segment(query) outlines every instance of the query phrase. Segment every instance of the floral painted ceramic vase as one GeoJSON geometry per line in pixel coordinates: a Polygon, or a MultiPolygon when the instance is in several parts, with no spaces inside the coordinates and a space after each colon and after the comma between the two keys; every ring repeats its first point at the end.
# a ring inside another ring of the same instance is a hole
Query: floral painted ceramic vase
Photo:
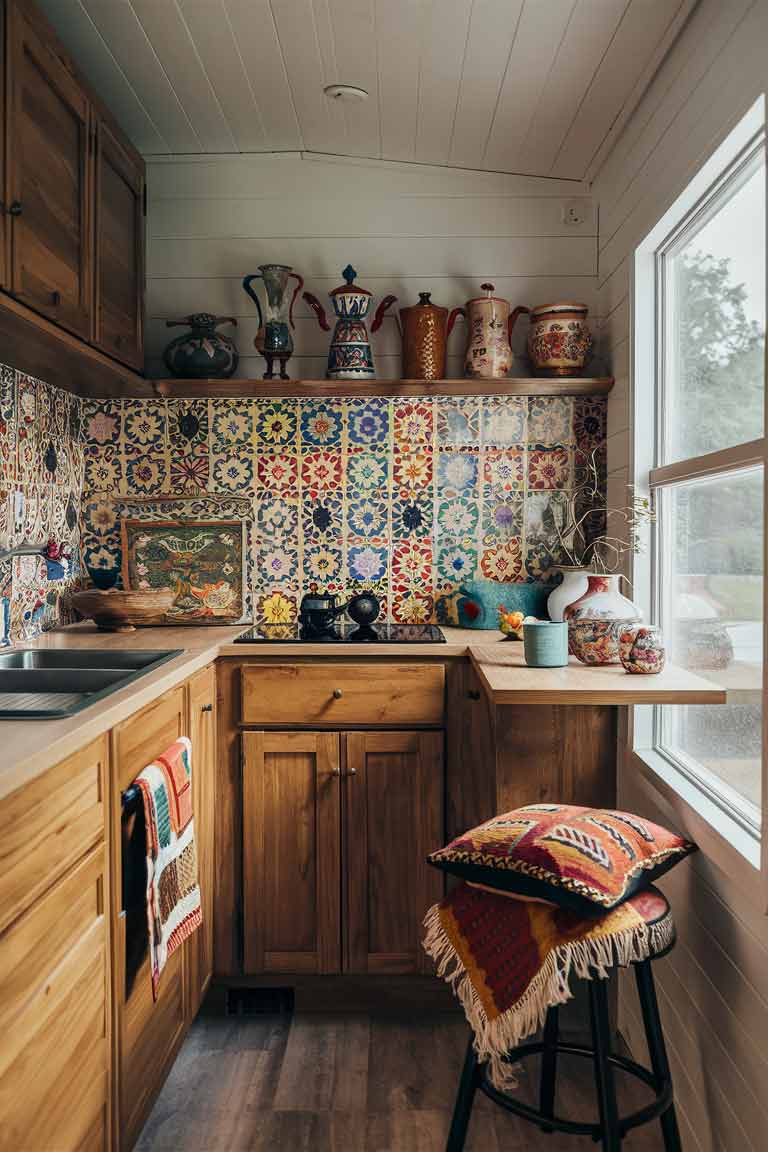
{"type": "MultiPolygon", "coordinates": [[[[332,290],[329,294],[337,320],[331,339],[328,357],[327,378],[341,380],[371,380],[375,378],[374,360],[365,319],[368,314],[373,297],[371,292],[355,283],[357,273],[351,265],[347,265],[342,272],[345,283],[332,290]]],[[[304,292],[303,297],[313,310],[322,329],[328,331],[330,327],[323,307],[318,299],[310,292],[304,292]]],[[[394,295],[388,295],[379,303],[370,330],[374,334],[380,327],[386,311],[397,299],[394,295]]]]}
{"type": "Polygon", "coordinates": [[[621,663],[628,673],[639,674],[658,674],[664,669],[666,656],[660,629],[652,626],[631,626],[622,630],[619,637],[619,654],[621,663]]]}
{"type": "Polygon", "coordinates": [[[530,310],[530,327],[528,339],[528,351],[535,373],[544,376],[571,376],[580,374],[584,369],[587,358],[592,346],[592,337],[586,323],[588,308],[582,304],[563,303],[539,306],[530,310]]]}
{"type": "Polygon", "coordinates": [[[507,377],[512,365],[511,334],[518,315],[528,309],[516,308],[510,315],[510,302],[494,296],[495,286],[490,283],[483,283],[480,288],[486,295],[467,301],[464,308],[456,309],[455,313],[464,317],[467,322],[467,341],[464,364],[464,373],[467,378],[497,379],[507,377]]]}
{"type": "Polygon", "coordinates": [[[563,621],[565,608],[582,597],[588,588],[588,569],[580,567],[562,565],[554,567],[552,571],[559,572],[562,576],[562,582],[556,586],[549,596],[547,603],[547,610],[551,621],[563,621]]]}
{"type": "Polygon", "coordinates": [[[571,654],[587,663],[619,663],[619,623],[625,627],[642,619],[642,610],[619,591],[620,575],[597,575],[589,574],[587,578],[587,588],[584,594],[564,609],[564,618],[569,624],[569,649],[571,654]]]}

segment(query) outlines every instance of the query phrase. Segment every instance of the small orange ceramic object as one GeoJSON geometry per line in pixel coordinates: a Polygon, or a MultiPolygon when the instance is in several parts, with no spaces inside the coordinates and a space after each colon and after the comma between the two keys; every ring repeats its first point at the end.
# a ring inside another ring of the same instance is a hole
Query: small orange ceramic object
{"type": "Polygon", "coordinates": [[[523,636],[522,628],[525,617],[521,611],[516,611],[508,612],[503,604],[498,607],[499,623],[499,627],[503,634],[509,639],[522,640],[523,636]]]}

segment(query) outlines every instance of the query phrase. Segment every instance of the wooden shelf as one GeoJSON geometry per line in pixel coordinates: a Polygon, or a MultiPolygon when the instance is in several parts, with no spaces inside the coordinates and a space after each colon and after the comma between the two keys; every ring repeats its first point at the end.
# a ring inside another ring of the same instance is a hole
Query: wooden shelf
{"type": "MultiPolygon", "coordinates": [[[[558,378],[520,377],[491,380],[457,379],[433,381],[411,380],[340,381],[332,380],[287,380],[240,379],[216,380],[168,379],[148,381],[157,396],[183,398],[211,397],[216,398],[239,397],[255,397],[270,398],[332,396],[359,397],[381,396],[404,397],[426,395],[470,396],[475,395],[534,396],[572,396],[607,395],[613,386],[613,377],[558,378]]],[[[147,395],[143,388],[139,394],[147,395]]]]}

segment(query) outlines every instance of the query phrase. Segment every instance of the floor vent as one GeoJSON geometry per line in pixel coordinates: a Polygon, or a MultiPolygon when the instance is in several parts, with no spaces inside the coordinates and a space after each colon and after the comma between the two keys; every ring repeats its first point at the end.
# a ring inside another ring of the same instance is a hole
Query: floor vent
{"type": "Polygon", "coordinates": [[[293,989],[242,988],[233,988],[228,991],[227,1000],[227,1015],[236,1016],[247,1016],[267,1014],[289,1014],[293,1012],[294,1002],[294,996],[293,989]]]}

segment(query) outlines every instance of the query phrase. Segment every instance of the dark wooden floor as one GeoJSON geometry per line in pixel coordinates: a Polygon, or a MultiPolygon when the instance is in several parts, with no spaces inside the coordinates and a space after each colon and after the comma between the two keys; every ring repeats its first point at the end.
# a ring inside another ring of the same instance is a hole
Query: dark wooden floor
{"type": "MultiPolygon", "coordinates": [[[[356,1014],[310,1016],[199,1017],[190,1034],[137,1145],[140,1152],[402,1152],[443,1152],[467,1035],[462,1017],[445,1014],[405,1020],[356,1014]]],[[[588,1152],[594,1146],[589,1139],[545,1134],[494,1107],[485,1097],[478,1096],[465,1152],[588,1152]]],[[[586,1119],[595,1109],[588,1061],[563,1059],[559,1111],[586,1119]]],[[[662,1146],[657,1124],[628,1136],[625,1152],[660,1152],[662,1146]]],[[[646,1098],[622,1079],[620,1104],[625,1111],[639,1106],[646,1098]]],[[[524,1075],[520,1089],[528,1098],[528,1084],[524,1075]]]]}

